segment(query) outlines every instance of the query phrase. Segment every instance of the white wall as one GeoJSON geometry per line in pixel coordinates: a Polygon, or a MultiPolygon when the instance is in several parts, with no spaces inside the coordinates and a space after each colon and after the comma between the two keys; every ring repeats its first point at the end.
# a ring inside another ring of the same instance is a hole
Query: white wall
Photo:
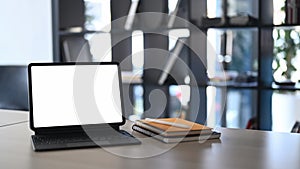
{"type": "Polygon", "coordinates": [[[292,128],[296,121],[300,121],[300,97],[299,93],[294,92],[296,93],[291,92],[283,93],[274,92],[273,94],[272,101],[272,118],[273,124],[272,129],[273,131],[282,132],[289,132],[293,129],[292,128]]]}
{"type": "Polygon", "coordinates": [[[0,65],[25,65],[31,62],[49,62],[53,60],[52,43],[52,33],[51,0],[1,0],[0,11],[0,65]]]}

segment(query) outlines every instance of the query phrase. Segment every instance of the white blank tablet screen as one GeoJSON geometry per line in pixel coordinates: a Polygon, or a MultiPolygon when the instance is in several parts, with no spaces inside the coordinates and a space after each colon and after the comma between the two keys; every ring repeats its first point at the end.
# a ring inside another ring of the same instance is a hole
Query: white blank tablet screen
{"type": "Polygon", "coordinates": [[[57,66],[31,66],[32,84],[32,106],[34,127],[38,128],[41,127],[64,126],[76,125],[97,124],[122,122],[122,114],[118,69],[117,65],[61,65],[57,66]]]}

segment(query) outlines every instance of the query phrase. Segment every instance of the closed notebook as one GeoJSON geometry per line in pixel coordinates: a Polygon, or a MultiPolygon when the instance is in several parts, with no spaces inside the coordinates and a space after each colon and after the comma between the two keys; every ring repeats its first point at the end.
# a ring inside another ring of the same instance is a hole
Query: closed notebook
{"type": "Polygon", "coordinates": [[[136,125],[133,125],[132,128],[133,130],[141,133],[154,138],[161,141],[165,143],[174,143],[192,141],[210,140],[213,139],[219,139],[221,135],[221,133],[214,131],[210,134],[204,134],[181,136],[174,136],[164,137],[158,134],[148,130],[136,125]]]}
{"type": "Polygon", "coordinates": [[[157,120],[181,124],[189,126],[191,128],[182,128],[164,124],[161,124],[145,120],[137,120],[135,123],[136,126],[139,126],[143,128],[158,134],[164,137],[175,136],[181,136],[190,135],[203,134],[203,135],[213,133],[212,128],[196,123],[182,119],[178,118],[161,118],[157,120]]]}

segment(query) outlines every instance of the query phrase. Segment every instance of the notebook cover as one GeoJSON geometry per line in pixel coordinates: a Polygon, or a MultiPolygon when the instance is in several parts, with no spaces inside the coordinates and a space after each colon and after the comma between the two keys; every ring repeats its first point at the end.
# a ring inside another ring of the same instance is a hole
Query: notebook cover
{"type": "Polygon", "coordinates": [[[157,123],[144,120],[138,120],[135,122],[135,126],[136,125],[159,134],[166,137],[167,136],[178,136],[196,134],[208,134],[212,133],[212,128],[196,123],[182,119],[178,118],[161,118],[157,120],[160,120],[175,123],[182,124],[190,126],[190,128],[189,129],[172,126],[168,125],[162,124],[157,123]]]}

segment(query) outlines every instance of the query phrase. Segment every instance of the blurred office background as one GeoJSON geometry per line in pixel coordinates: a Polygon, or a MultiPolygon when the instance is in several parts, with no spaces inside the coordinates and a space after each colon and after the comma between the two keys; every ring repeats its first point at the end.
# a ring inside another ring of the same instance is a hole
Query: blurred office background
{"type": "Polygon", "coordinates": [[[77,0],[2,0],[0,8],[0,20],[2,24],[0,34],[0,108],[9,109],[28,110],[27,81],[27,65],[32,62],[106,61],[116,61],[122,63],[125,110],[126,118],[132,120],[148,117],[182,117],[212,126],[218,126],[234,128],[251,128],[284,132],[290,132],[295,122],[300,120],[299,104],[300,100],[299,92],[300,68],[299,62],[300,31],[298,27],[300,21],[287,15],[289,4],[284,0],[193,0],[189,1],[179,0],[77,0]],[[163,13],[167,16],[176,15],[188,21],[204,33],[207,37],[198,37],[189,26],[176,23],[169,25],[170,18],[158,18],[151,24],[153,18],[148,21],[134,18],[133,23],[129,29],[125,27],[126,17],[136,3],[135,13],[152,12],[163,13]],[[162,85],[158,83],[162,71],[148,69],[149,65],[157,65],[162,69],[168,64],[172,53],[176,50],[180,39],[187,39],[187,44],[196,47],[205,58],[205,63],[196,58],[188,45],[182,47],[177,55],[187,66],[183,65],[176,61],[172,67],[172,73],[176,75],[175,81],[169,75],[162,85]],[[226,6],[226,15],[225,20],[229,18],[248,19],[242,24],[211,22],[215,19],[224,19],[224,6],[226,6]],[[191,69],[196,78],[198,86],[197,90],[184,80],[188,75],[187,69],[191,69]],[[160,49],[167,52],[157,53],[156,57],[146,49],[160,49]],[[200,96],[200,103],[194,103],[195,90],[200,96]],[[193,106],[200,104],[200,108],[194,111],[193,106]],[[161,34],[149,33],[149,30],[155,32],[165,32],[161,34]],[[119,24],[110,24],[120,18],[119,24]],[[290,50],[293,56],[287,56],[290,50]],[[267,45],[263,39],[269,40],[267,45]]]}

